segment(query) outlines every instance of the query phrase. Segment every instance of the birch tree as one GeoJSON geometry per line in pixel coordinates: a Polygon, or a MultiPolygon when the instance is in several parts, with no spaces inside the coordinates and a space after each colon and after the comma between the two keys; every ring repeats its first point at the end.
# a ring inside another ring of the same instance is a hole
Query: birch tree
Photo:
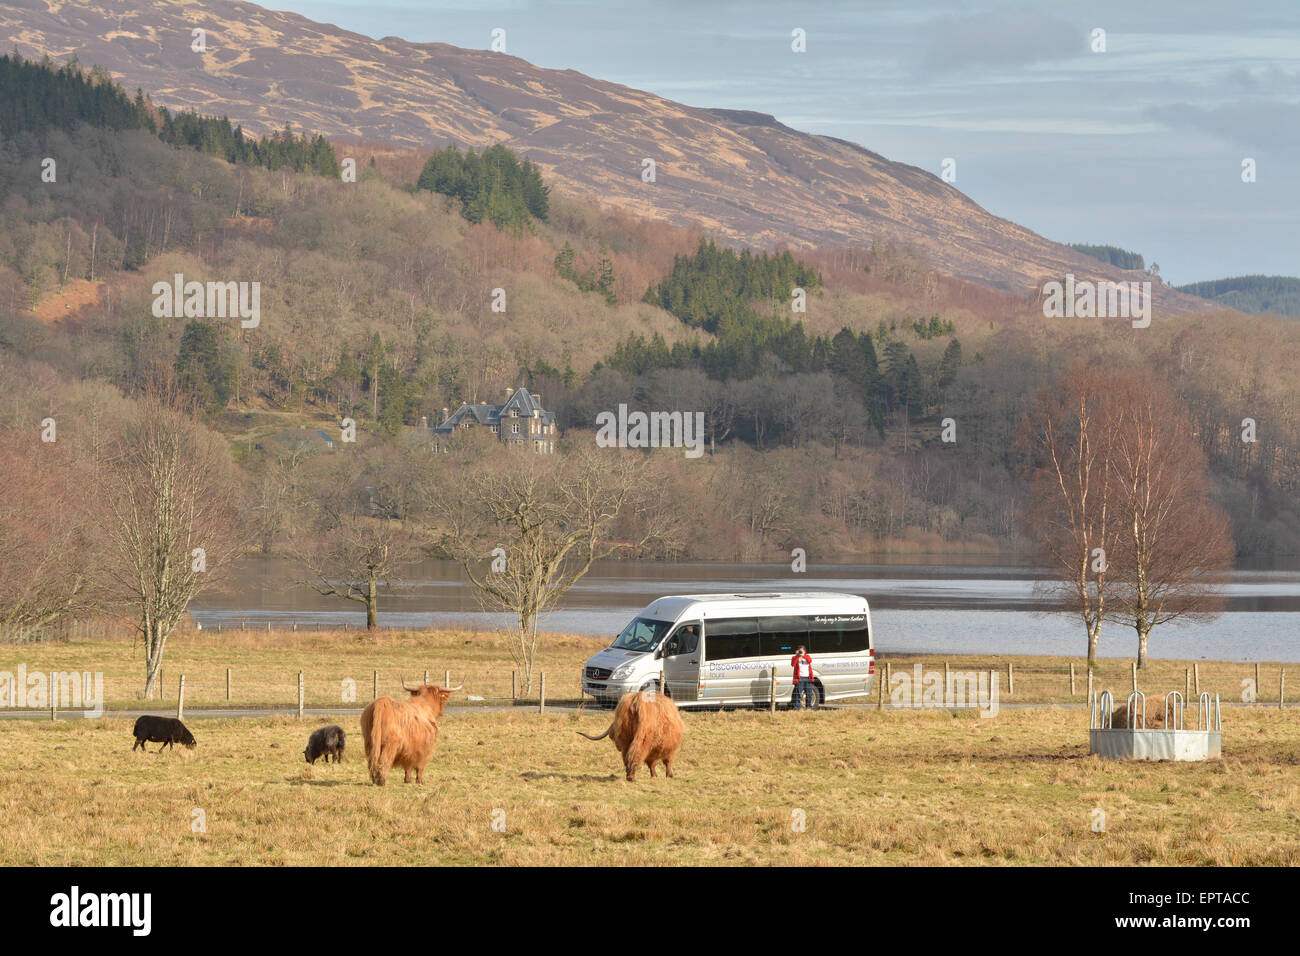
{"type": "Polygon", "coordinates": [[[1031,498],[1024,515],[1024,532],[1052,571],[1053,579],[1046,589],[1066,603],[1067,611],[1080,619],[1086,631],[1088,667],[1095,668],[1103,623],[1114,584],[1108,569],[1117,556],[1119,519],[1111,463],[1111,445],[1116,427],[1122,427],[1123,410],[1112,403],[1107,376],[1080,363],[1072,366],[1057,387],[1040,391],[1033,411],[1025,417],[1019,437],[1031,456],[1031,498]]]}
{"type": "Polygon", "coordinates": [[[1216,616],[1223,602],[1215,576],[1231,567],[1234,550],[1228,517],[1209,497],[1206,458],[1196,441],[1188,410],[1162,385],[1153,381],[1129,379],[1117,385],[1115,398],[1126,410],[1123,427],[1114,428],[1109,455],[1121,518],[1118,529],[1124,542],[1116,566],[1118,588],[1108,614],[1136,630],[1138,667],[1147,666],[1149,636],[1156,625],[1182,619],[1207,619],[1216,616]]]}

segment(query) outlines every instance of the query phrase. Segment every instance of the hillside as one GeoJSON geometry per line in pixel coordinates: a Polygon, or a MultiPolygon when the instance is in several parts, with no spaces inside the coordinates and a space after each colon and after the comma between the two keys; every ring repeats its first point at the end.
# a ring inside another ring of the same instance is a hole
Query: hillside
{"type": "MultiPolygon", "coordinates": [[[[71,99],[58,91],[82,88],[70,71],[38,70],[9,79],[2,97],[20,128],[0,136],[0,403],[0,434],[19,448],[37,439],[31,423],[56,418],[59,448],[92,442],[159,373],[172,375],[228,442],[247,479],[267,550],[284,546],[286,469],[297,460],[280,438],[355,418],[365,459],[399,486],[429,464],[411,454],[427,421],[462,399],[489,400],[518,384],[544,396],[570,449],[590,442],[597,413],[625,404],[703,412],[710,454],[693,460],[668,452],[656,457],[667,489],[697,532],[681,544],[689,557],[772,560],[798,546],[828,557],[892,550],[988,551],[1016,547],[1024,494],[1016,432],[1035,395],[1072,360],[1144,369],[1176,390],[1191,412],[1241,552],[1294,552],[1300,545],[1300,419],[1293,399],[1300,324],[1223,312],[1134,330],[1125,323],[1051,322],[1022,298],[933,272],[903,249],[815,249],[771,256],[718,246],[689,231],[563,198],[511,205],[538,184],[527,174],[505,191],[495,177],[443,175],[435,157],[427,189],[409,150],[381,149],[353,184],[318,169],[301,138],[302,169],[231,160],[222,136],[172,139],[165,124],[112,128],[104,89],[71,99]],[[153,310],[155,282],[188,279],[260,282],[262,315],[255,329],[217,318],[160,316],[153,310]],[[808,312],[793,320],[783,293],[795,281],[808,288],[808,312]],[[66,122],[38,124],[33,102],[69,103],[66,122]],[[1259,422],[1259,442],[1243,444],[1239,424],[1245,414],[1259,422]],[[36,187],[46,157],[59,157],[59,179],[36,187]],[[939,439],[944,417],[958,423],[956,443],[939,439]]],[[[221,118],[190,117],[190,127],[225,132],[221,118]]],[[[10,467],[39,469],[41,458],[10,455],[10,467]]],[[[36,488],[31,471],[11,476],[10,487],[36,488]]]]}
{"type": "Polygon", "coordinates": [[[1247,313],[1258,313],[1269,312],[1280,315],[1300,316],[1300,278],[1277,276],[1252,275],[1199,282],[1178,287],[1180,291],[1199,296],[1220,306],[1247,313]]]}
{"type": "MultiPolygon", "coordinates": [[[[509,55],[387,38],[377,40],[297,16],[230,0],[31,2],[0,8],[8,47],[28,56],[78,57],[81,63],[102,65],[131,90],[143,86],[164,106],[228,115],[251,131],[269,133],[286,122],[336,138],[401,143],[430,150],[451,142],[479,148],[502,141],[536,162],[562,194],[601,201],[626,211],[751,245],[829,246],[883,241],[915,250],[925,262],[942,272],[1024,295],[1063,273],[1116,280],[1132,276],[991,214],[928,171],[891,161],[851,142],[794,131],[764,114],[692,107],[569,71],[545,70],[509,55]],[[206,29],[207,53],[190,52],[191,29],[206,29]],[[640,180],[644,157],[657,161],[655,184],[640,180]]],[[[1165,287],[1155,291],[1157,317],[1209,310],[1205,301],[1165,287]]]]}

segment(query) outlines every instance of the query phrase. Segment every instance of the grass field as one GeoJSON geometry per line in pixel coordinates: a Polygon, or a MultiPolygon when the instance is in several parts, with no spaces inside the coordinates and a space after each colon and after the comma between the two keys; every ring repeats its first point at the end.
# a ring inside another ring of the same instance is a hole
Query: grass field
{"type": "MultiPolygon", "coordinates": [[[[869,705],[807,713],[744,711],[688,713],[677,778],[623,780],[619,757],[608,741],[587,742],[573,730],[602,731],[609,714],[460,709],[443,716],[441,743],[421,787],[395,777],[381,790],[368,782],[356,715],[325,718],[190,719],[197,750],[132,753],[129,719],[0,720],[0,863],[7,864],[916,864],[1300,864],[1300,712],[1263,706],[1225,708],[1223,760],[1194,764],[1107,763],[1087,755],[1087,714],[1081,707],[1004,708],[992,719],[941,710],[877,710],[869,705]],[[350,735],[343,764],[306,766],[301,753],[309,731],[333,720],[350,735]],[[1105,812],[1105,832],[1092,832],[1097,809],[1105,812]]],[[[169,646],[167,669],[187,676],[187,709],[224,703],[224,668],[235,671],[233,703],[292,703],[298,668],[306,671],[317,701],[337,704],[337,682],[345,675],[358,681],[358,705],[369,699],[371,670],[381,670],[380,694],[394,693],[399,671],[412,680],[450,668],[469,693],[508,695],[511,665],[499,636],[441,630],[368,636],[329,634],[188,635],[169,646]]],[[[140,707],[139,647],[105,641],[0,648],[0,670],[104,670],[110,705],[140,707]]],[[[1069,697],[1066,658],[950,658],[952,669],[1016,668],[1016,690],[1002,702],[1083,701],[1083,667],[1074,698],[1069,697]]],[[[547,671],[572,675],[547,693],[573,696],[580,662],[603,641],[548,635],[542,651],[547,671]]],[[[1201,686],[1236,701],[1249,665],[1201,662],[1201,686]]],[[[1182,689],[1184,664],[1157,661],[1139,680],[1147,690],[1182,689]]],[[[1107,661],[1098,687],[1126,690],[1127,661],[1107,661]]],[[[893,658],[892,667],[942,669],[944,658],[893,658]]],[[[174,690],[157,712],[174,708],[174,690]]]]}
{"type": "MultiPolygon", "coordinates": [[[[363,632],[211,631],[179,633],[169,641],[164,662],[163,707],[175,705],[179,675],[186,675],[186,708],[226,706],[226,668],[231,669],[231,704],[253,707],[296,707],[298,671],[304,674],[305,704],[309,707],[341,706],[344,679],[356,682],[356,707],[372,698],[375,671],[379,672],[379,695],[397,691],[399,676],[418,682],[427,668],[431,681],[440,683],[448,670],[453,683],[465,682],[465,694],[498,701],[510,699],[512,669],[506,638],[495,632],[443,629],[424,631],[381,630],[377,638],[363,632]]],[[[140,708],[144,679],[141,645],[127,640],[80,640],[54,644],[0,645],[0,672],[15,673],[19,663],[29,672],[103,672],[105,709],[140,708]]],[[[953,670],[999,670],[1001,700],[1006,703],[1083,702],[1087,690],[1085,662],[1075,658],[1075,694],[1070,694],[1068,657],[923,656],[885,655],[894,671],[911,671],[915,664],[941,671],[946,660],[953,670]],[[1009,689],[1008,664],[1014,668],[1014,690],[1009,689]]],[[[537,667],[547,673],[547,700],[572,700],[580,697],[579,676],[584,660],[609,643],[607,638],[543,634],[537,667]]],[[[1199,661],[1200,689],[1220,694],[1224,702],[1241,701],[1244,681],[1255,679],[1253,664],[1199,661]]],[[[1143,690],[1183,690],[1193,662],[1153,660],[1138,678],[1143,690]]],[[[1121,700],[1132,686],[1128,659],[1102,659],[1096,678],[1098,691],[1108,688],[1121,700]]],[[[1257,700],[1277,702],[1281,664],[1261,663],[1257,700]]],[[[1300,699],[1300,680],[1293,666],[1291,699],[1300,699]]]]}
{"type": "Polygon", "coordinates": [[[1083,711],[1052,708],[1003,712],[992,720],[933,711],[712,712],[688,714],[677,778],[623,780],[618,755],[607,741],[589,742],[572,731],[602,729],[608,715],[462,711],[444,716],[442,740],[422,787],[393,778],[385,789],[368,783],[356,717],[339,718],[350,739],[342,764],[307,766],[301,754],[310,725],[285,718],[191,721],[199,745],[195,751],[132,753],[129,720],[1,722],[0,863],[13,864],[795,864],[1300,864],[1300,744],[1293,714],[1261,708],[1238,708],[1225,719],[1224,760],[1195,764],[1116,764],[1088,756],[1083,711]],[[1096,807],[1106,813],[1106,833],[1091,831],[1096,807]],[[196,808],[203,812],[204,831],[195,833],[196,808]]]}

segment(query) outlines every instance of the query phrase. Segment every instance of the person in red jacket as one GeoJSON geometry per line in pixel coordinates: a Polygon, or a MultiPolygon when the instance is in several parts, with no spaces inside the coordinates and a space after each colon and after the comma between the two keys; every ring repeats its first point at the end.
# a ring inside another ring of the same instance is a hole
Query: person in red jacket
{"type": "Polygon", "coordinates": [[[816,690],[813,683],[812,658],[807,654],[805,646],[800,646],[791,661],[794,675],[794,687],[792,701],[792,710],[801,710],[801,697],[806,697],[808,709],[813,709],[816,699],[816,690]]]}

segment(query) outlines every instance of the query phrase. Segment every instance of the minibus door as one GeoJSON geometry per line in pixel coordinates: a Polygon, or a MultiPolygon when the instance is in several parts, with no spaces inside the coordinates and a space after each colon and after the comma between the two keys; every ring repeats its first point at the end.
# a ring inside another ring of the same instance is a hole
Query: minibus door
{"type": "Polygon", "coordinates": [[[664,675],[670,697],[676,702],[697,701],[702,649],[701,643],[702,628],[701,623],[697,621],[679,624],[664,644],[664,652],[662,660],[664,675]]]}

